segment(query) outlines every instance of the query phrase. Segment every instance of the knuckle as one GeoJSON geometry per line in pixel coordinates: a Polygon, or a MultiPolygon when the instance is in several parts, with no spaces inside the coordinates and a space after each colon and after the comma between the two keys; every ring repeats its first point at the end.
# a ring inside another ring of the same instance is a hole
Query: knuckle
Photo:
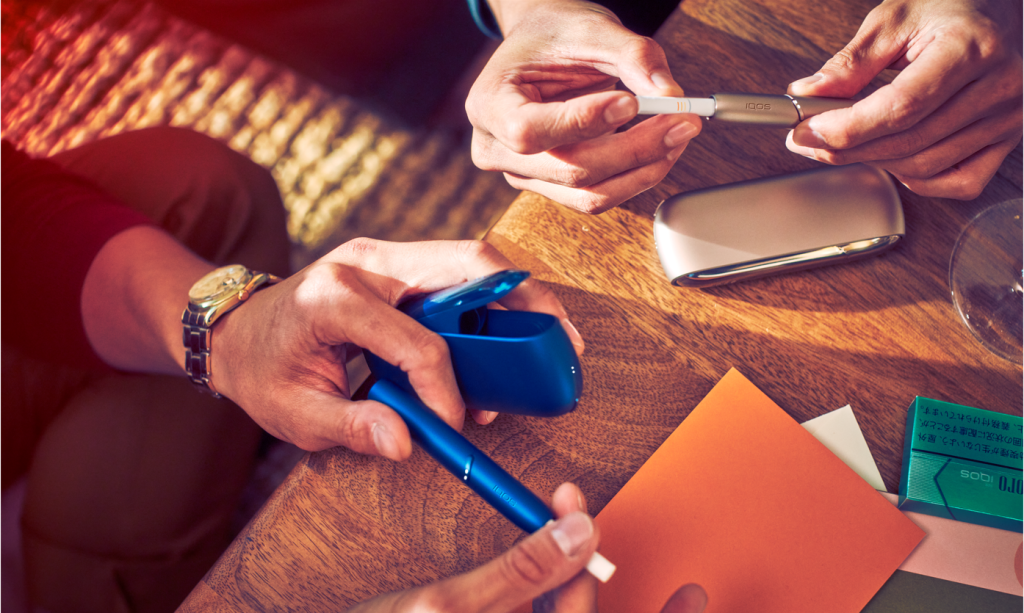
{"type": "Polygon", "coordinates": [[[899,160],[896,167],[899,174],[915,179],[927,179],[934,176],[945,169],[944,165],[937,159],[931,156],[918,155],[899,160]]]}
{"type": "Polygon", "coordinates": [[[854,136],[848,126],[842,125],[830,130],[825,137],[825,148],[815,149],[818,151],[829,151],[847,149],[852,147],[858,144],[854,136]]]}
{"type": "Polygon", "coordinates": [[[346,250],[356,255],[370,255],[377,251],[380,245],[381,241],[369,238],[359,237],[346,242],[341,246],[346,250]]]}
{"type": "Polygon", "coordinates": [[[665,56],[663,48],[652,38],[645,36],[631,36],[625,41],[623,50],[627,53],[626,57],[640,57],[657,60],[664,60],[665,56]]]}
{"type": "Polygon", "coordinates": [[[509,551],[507,555],[502,558],[502,572],[512,584],[530,586],[537,586],[542,585],[547,577],[548,573],[537,552],[524,544],[509,551]]]}
{"type": "Polygon", "coordinates": [[[846,157],[842,151],[838,151],[826,149],[816,150],[814,156],[817,161],[832,165],[843,165],[846,163],[845,158],[846,157]]]}
{"type": "Polygon", "coordinates": [[[534,126],[528,120],[521,118],[514,118],[507,121],[505,128],[505,135],[504,144],[513,152],[526,155],[539,152],[541,150],[534,126]]]}
{"type": "Polygon", "coordinates": [[[951,191],[950,197],[959,200],[972,200],[981,195],[986,183],[975,177],[968,177],[957,183],[951,191]]]}
{"type": "Polygon", "coordinates": [[[413,335],[409,342],[410,349],[415,357],[415,364],[409,364],[416,367],[431,370],[445,366],[450,362],[448,346],[444,340],[437,334],[423,327],[419,332],[413,335]]]}
{"type": "Polygon", "coordinates": [[[494,171],[503,170],[498,165],[493,154],[493,139],[487,137],[481,134],[479,130],[474,130],[473,136],[471,142],[470,152],[473,163],[482,170],[489,171],[494,171]]]}
{"type": "Polygon", "coordinates": [[[918,122],[924,114],[928,104],[927,93],[922,91],[909,91],[905,89],[898,89],[898,94],[894,98],[888,112],[883,118],[883,124],[892,132],[898,132],[907,130],[918,122]]]}
{"type": "Polygon", "coordinates": [[[604,195],[583,191],[575,194],[565,204],[570,207],[584,213],[591,215],[599,214],[617,204],[604,195]]]}
{"type": "Polygon", "coordinates": [[[839,51],[831,58],[826,62],[825,66],[843,73],[851,71],[858,65],[858,59],[856,55],[855,48],[852,43],[839,51]]]}
{"type": "Polygon", "coordinates": [[[480,240],[461,240],[455,242],[454,247],[457,259],[462,262],[469,262],[482,261],[489,262],[494,261],[498,253],[496,248],[484,241],[480,240]]]}
{"type": "Polygon", "coordinates": [[[343,301],[349,296],[355,294],[358,283],[353,272],[345,265],[334,262],[321,262],[309,269],[299,283],[295,293],[296,301],[300,304],[314,305],[329,300],[336,300],[343,301]]]}
{"type": "Polygon", "coordinates": [[[926,146],[930,144],[919,130],[910,129],[892,135],[888,140],[886,149],[889,156],[898,158],[911,156],[923,150],[926,146]]]}
{"type": "Polygon", "coordinates": [[[587,187],[595,182],[591,173],[587,168],[572,164],[572,165],[567,164],[565,165],[560,165],[553,170],[553,178],[554,182],[562,185],[573,187],[587,187]]]}

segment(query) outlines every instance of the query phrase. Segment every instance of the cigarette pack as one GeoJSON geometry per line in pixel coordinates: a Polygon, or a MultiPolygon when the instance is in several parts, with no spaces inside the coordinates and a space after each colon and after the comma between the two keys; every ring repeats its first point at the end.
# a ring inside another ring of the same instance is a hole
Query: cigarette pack
{"type": "Polygon", "coordinates": [[[1014,531],[1022,533],[1022,507],[1024,503],[1022,476],[1022,417],[953,404],[917,396],[909,406],[899,496],[899,507],[905,510],[1014,531]]]}

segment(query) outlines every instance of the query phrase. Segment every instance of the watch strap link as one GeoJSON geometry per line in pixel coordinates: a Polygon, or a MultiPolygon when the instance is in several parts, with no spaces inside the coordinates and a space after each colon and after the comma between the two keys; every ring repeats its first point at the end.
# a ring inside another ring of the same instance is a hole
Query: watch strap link
{"type": "Polygon", "coordinates": [[[212,327],[216,320],[241,304],[258,290],[280,281],[281,278],[271,274],[253,271],[248,283],[235,294],[230,302],[218,305],[215,309],[208,308],[204,309],[190,303],[182,314],[183,334],[182,340],[185,350],[184,366],[190,380],[200,390],[217,398],[223,397],[214,388],[211,383],[210,355],[212,343],[212,327]]]}

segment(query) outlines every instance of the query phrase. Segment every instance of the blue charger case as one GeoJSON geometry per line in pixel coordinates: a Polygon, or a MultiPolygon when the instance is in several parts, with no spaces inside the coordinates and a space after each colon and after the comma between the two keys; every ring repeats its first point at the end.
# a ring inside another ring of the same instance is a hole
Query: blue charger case
{"type": "MultiPolygon", "coordinates": [[[[541,313],[487,309],[487,305],[503,297],[529,276],[527,271],[505,271],[416,298],[398,307],[428,328],[438,333],[448,344],[456,378],[466,404],[471,408],[535,416],[557,416],[574,410],[582,392],[582,371],[575,350],[557,318],[541,313]]],[[[389,406],[404,419],[413,440],[446,469],[483,498],[519,528],[531,534],[555,518],[552,512],[540,498],[437,416],[419,400],[404,372],[364,349],[369,368],[377,380],[368,392],[368,398],[389,406]]]]}
{"type": "MultiPolygon", "coordinates": [[[[557,318],[545,313],[488,309],[487,305],[502,298],[530,275],[527,271],[509,270],[417,297],[398,308],[447,341],[457,382],[467,406],[474,409],[534,416],[556,416],[570,412],[576,407],[582,393],[582,370],[574,348],[557,318]]],[[[365,350],[365,355],[371,371],[378,380],[387,380],[415,397],[415,393],[403,371],[365,350]]]]}

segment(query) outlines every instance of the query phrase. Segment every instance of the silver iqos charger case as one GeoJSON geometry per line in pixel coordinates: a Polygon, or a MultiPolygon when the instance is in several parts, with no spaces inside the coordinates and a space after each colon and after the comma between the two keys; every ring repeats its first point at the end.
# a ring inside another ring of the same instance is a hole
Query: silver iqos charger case
{"type": "Polygon", "coordinates": [[[704,287],[750,279],[755,277],[847,261],[881,252],[897,243],[905,234],[903,210],[894,182],[886,172],[861,164],[832,167],[708,188],[676,195],[662,202],[655,215],[654,236],[657,251],[666,275],[677,286],[704,287]]]}

